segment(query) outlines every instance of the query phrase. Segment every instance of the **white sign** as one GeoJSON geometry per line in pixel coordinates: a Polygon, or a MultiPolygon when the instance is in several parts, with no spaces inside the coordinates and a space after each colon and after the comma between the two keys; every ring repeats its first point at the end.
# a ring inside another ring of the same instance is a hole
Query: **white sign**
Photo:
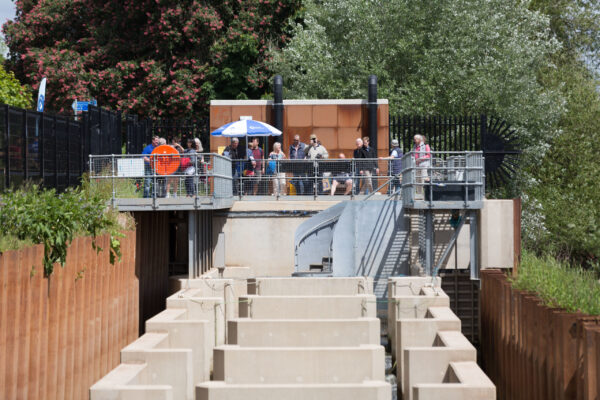
{"type": "Polygon", "coordinates": [[[253,120],[252,116],[240,116],[240,120],[253,120]]]}
{"type": "Polygon", "coordinates": [[[141,158],[132,158],[130,159],[117,159],[117,177],[144,177],[144,160],[141,158]]]}

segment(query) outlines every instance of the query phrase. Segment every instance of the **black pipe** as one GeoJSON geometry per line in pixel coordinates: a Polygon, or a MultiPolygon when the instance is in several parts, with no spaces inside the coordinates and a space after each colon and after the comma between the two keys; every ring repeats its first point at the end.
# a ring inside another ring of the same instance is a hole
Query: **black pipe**
{"type": "Polygon", "coordinates": [[[377,101],[377,75],[370,75],[368,79],[368,115],[369,129],[368,129],[370,140],[370,144],[373,149],[377,150],[377,110],[378,106],[377,101]]]}
{"type": "MultiPolygon", "coordinates": [[[[283,132],[283,80],[281,75],[276,75],[274,78],[274,94],[273,113],[273,117],[274,127],[283,132]]],[[[281,142],[281,135],[274,138],[276,141],[281,142]]]]}

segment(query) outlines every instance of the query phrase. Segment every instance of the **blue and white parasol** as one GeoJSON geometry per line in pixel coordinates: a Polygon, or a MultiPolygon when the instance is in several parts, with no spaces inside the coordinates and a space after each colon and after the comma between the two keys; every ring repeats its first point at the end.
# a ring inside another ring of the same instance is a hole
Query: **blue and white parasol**
{"type": "Polygon", "coordinates": [[[279,136],[283,133],[276,128],[266,123],[253,120],[239,120],[227,124],[220,127],[210,134],[214,136],[233,137],[258,136],[279,136]]]}

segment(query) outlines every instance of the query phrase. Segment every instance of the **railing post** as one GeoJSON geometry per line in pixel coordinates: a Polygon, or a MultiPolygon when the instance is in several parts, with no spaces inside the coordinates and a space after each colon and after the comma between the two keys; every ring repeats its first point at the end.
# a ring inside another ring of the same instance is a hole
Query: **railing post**
{"type": "Polygon", "coordinates": [[[112,186],[112,200],[111,200],[113,209],[115,206],[115,199],[116,195],[115,180],[115,156],[113,153],[111,156],[112,160],[111,164],[112,164],[111,178],[112,186]]]}
{"type": "Polygon", "coordinates": [[[316,159],[314,160],[313,161],[313,172],[314,170],[313,177],[313,196],[314,200],[316,200],[318,193],[318,183],[317,185],[318,177],[318,163],[316,159]]]}

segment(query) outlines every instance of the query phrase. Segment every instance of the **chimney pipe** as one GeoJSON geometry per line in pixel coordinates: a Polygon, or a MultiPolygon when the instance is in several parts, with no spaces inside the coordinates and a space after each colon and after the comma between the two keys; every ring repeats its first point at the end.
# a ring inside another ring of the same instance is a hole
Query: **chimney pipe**
{"type": "MultiPolygon", "coordinates": [[[[276,75],[274,78],[274,94],[273,113],[273,117],[274,127],[282,131],[283,133],[283,80],[281,75],[276,75]]],[[[281,135],[275,138],[276,141],[281,142],[281,135]]]]}
{"type": "Polygon", "coordinates": [[[368,79],[368,128],[370,143],[373,148],[377,151],[377,110],[378,106],[377,101],[377,75],[370,75],[368,79]]]}

